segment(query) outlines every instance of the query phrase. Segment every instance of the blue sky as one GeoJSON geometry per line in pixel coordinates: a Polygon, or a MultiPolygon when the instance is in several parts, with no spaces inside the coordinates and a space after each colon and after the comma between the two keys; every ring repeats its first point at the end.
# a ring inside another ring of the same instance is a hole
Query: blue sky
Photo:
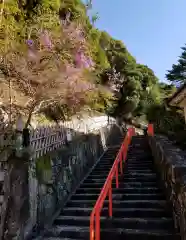
{"type": "Polygon", "coordinates": [[[166,70],[171,69],[172,64],[176,63],[177,59],[181,52],[180,47],[186,43],[186,0],[111,0],[93,0],[93,12],[98,12],[99,16],[99,19],[96,24],[99,29],[107,31],[111,35],[118,40],[122,40],[130,52],[137,60],[140,63],[148,65],[155,73],[160,80],[164,82],[166,70]]]}

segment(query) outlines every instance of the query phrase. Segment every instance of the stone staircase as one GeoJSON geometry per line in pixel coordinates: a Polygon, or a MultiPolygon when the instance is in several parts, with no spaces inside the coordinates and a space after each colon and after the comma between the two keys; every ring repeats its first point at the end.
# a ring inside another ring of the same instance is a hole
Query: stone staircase
{"type": "MultiPolygon", "coordinates": [[[[101,240],[105,240],[114,239],[118,240],[125,239],[155,239],[159,240],[164,239],[175,240],[180,239],[174,230],[174,226],[171,209],[167,203],[153,165],[153,160],[150,149],[144,136],[134,136],[129,148],[127,160],[124,169],[124,175],[119,180],[119,187],[117,190],[113,182],[113,216],[111,220],[108,216],[108,200],[105,201],[101,214],[101,240]]],[[[60,214],[55,220],[52,227],[46,231],[44,235],[36,239],[51,240],[62,240],[89,239],[89,221],[91,212],[110,170],[119,149],[119,145],[109,148],[87,178],[83,182],[72,197],[60,214]]]]}

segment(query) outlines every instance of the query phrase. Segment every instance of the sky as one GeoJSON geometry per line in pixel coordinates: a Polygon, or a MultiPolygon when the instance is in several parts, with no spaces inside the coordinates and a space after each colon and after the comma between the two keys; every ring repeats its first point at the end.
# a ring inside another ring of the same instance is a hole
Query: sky
{"type": "Polygon", "coordinates": [[[99,18],[96,23],[96,25],[99,29],[107,31],[110,35],[119,40],[122,40],[129,51],[136,59],[140,63],[147,65],[153,70],[160,81],[166,81],[165,75],[167,70],[170,70],[173,64],[177,62],[178,57],[181,53],[181,48],[186,42],[186,0],[112,0],[93,0],[93,12],[98,12],[99,18]]]}

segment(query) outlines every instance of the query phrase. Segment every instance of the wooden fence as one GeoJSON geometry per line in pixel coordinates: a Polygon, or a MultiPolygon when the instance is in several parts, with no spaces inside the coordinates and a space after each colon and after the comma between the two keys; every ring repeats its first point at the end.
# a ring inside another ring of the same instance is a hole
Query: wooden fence
{"type": "MultiPolygon", "coordinates": [[[[78,132],[85,134],[86,134],[95,130],[101,129],[102,127],[107,125],[107,116],[101,116],[99,117],[88,118],[77,120],[79,119],[75,119],[72,121],[63,123],[58,125],[42,126],[37,128],[30,131],[30,143],[32,148],[34,152],[34,158],[38,158],[48,152],[55,150],[59,148],[63,145],[70,139],[72,139],[74,135],[78,132]]],[[[12,132],[7,130],[6,131],[5,125],[0,123],[0,150],[9,145],[14,145],[15,143],[13,139],[12,138],[12,132]]],[[[114,124],[115,120],[111,118],[109,124],[114,124]]]]}
{"type": "Polygon", "coordinates": [[[41,127],[31,131],[30,140],[32,148],[34,149],[35,155],[34,157],[37,158],[47,153],[48,152],[58,149],[60,147],[65,144],[66,139],[67,131],[64,127],[65,126],[53,126],[49,127],[41,127]]]}

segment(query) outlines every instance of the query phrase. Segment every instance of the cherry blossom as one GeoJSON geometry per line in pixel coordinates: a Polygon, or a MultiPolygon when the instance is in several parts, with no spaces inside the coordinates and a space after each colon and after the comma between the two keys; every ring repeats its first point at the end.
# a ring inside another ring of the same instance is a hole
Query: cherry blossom
{"type": "Polygon", "coordinates": [[[51,40],[49,36],[49,34],[47,30],[45,30],[41,32],[40,37],[40,41],[43,46],[49,49],[52,49],[52,44],[51,40]]]}

